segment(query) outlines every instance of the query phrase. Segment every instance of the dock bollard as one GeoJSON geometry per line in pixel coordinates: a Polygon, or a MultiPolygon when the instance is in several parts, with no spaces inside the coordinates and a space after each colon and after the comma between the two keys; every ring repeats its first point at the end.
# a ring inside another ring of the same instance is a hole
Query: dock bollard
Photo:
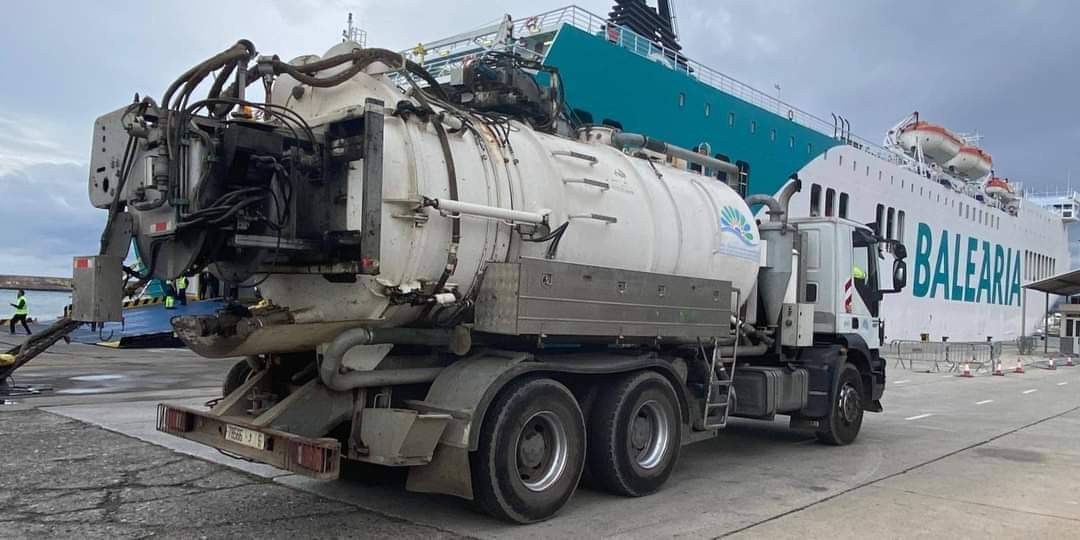
{"type": "Polygon", "coordinates": [[[1018,357],[1017,360],[1017,364],[1013,371],[1013,373],[1023,374],[1025,372],[1024,370],[1023,363],[1022,359],[1018,357]]]}

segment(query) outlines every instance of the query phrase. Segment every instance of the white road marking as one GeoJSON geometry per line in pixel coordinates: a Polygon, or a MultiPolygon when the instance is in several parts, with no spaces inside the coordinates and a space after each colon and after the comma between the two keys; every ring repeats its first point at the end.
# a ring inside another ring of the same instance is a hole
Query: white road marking
{"type": "Polygon", "coordinates": [[[1063,386],[1068,384],[1068,382],[1061,382],[1057,383],[1057,386],[1063,386]]]}
{"type": "Polygon", "coordinates": [[[1023,391],[1022,394],[1029,394],[1037,391],[1037,389],[1030,389],[1023,391]]]}
{"type": "Polygon", "coordinates": [[[991,403],[994,401],[991,399],[986,399],[988,400],[984,400],[976,402],[976,405],[981,405],[991,403]]]}
{"type": "Polygon", "coordinates": [[[933,416],[933,414],[929,413],[925,413],[927,414],[923,414],[905,418],[905,420],[917,420],[933,416]]]}
{"type": "Polygon", "coordinates": [[[955,375],[949,374],[945,374],[947,375],[943,375],[943,378],[950,378],[954,376],[955,375]]]}
{"type": "Polygon", "coordinates": [[[910,380],[902,380],[898,381],[895,381],[894,384],[902,384],[910,382],[910,380]]]}

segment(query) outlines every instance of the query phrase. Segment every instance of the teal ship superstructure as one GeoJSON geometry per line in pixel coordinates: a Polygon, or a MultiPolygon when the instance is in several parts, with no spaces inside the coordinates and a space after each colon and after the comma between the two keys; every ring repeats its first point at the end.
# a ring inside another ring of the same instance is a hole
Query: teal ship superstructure
{"type": "Polygon", "coordinates": [[[647,133],[687,148],[698,148],[702,145],[746,169],[750,192],[776,193],[786,181],[814,158],[839,142],[834,138],[787,118],[785,114],[807,116],[764,94],[753,96],[767,102],[774,111],[778,106],[786,110],[783,116],[722,91],[702,80],[707,77],[749,90],[737,81],[716,79],[719,75],[701,66],[676,65],[656,46],[628,31],[618,31],[619,41],[613,42],[566,24],[559,32],[547,53],[545,63],[558,67],[563,77],[569,106],[589,113],[595,121],[613,120],[629,131],[647,133]],[[650,59],[648,51],[654,47],[659,54],[650,59]]]}

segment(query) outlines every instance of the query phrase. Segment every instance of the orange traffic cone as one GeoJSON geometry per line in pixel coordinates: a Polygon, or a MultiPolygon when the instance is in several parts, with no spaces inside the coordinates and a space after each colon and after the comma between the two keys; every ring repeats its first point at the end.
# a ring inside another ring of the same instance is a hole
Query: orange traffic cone
{"type": "Polygon", "coordinates": [[[1052,370],[1056,370],[1055,359],[1052,357],[1048,359],[1048,369],[1052,370]]]}
{"type": "Polygon", "coordinates": [[[993,373],[994,376],[1004,376],[1005,374],[1002,365],[1000,361],[997,361],[994,368],[993,373]]]}
{"type": "Polygon", "coordinates": [[[963,377],[973,377],[973,375],[969,364],[965,363],[963,366],[961,374],[958,376],[963,377]]]}
{"type": "Polygon", "coordinates": [[[1065,365],[1068,367],[1074,367],[1074,362],[1072,357],[1071,356],[1067,356],[1065,365]]]}
{"type": "Polygon", "coordinates": [[[1021,358],[1017,358],[1017,364],[1013,371],[1013,373],[1023,374],[1025,372],[1024,369],[1023,362],[1021,358]]]}

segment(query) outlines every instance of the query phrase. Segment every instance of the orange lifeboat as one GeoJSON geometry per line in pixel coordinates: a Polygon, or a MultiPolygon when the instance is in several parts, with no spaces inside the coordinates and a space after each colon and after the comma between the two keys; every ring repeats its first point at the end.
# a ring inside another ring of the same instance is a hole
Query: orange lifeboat
{"type": "Polygon", "coordinates": [[[946,128],[923,121],[917,121],[902,128],[897,139],[903,149],[914,156],[917,148],[921,147],[923,155],[929,160],[940,164],[944,164],[956,157],[962,146],[961,140],[946,128]]]}
{"type": "Polygon", "coordinates": [[[992,168],[992,160],[991,156],[980,148],[972,146],[962,146],[956,156],[950,160],[945,165],[946,169],[952,173],[968,178],[980,178],[990,173],[992,168]]]}
{"type": "Polygon", "coordinates": [[[998,199],[1007,201],[1015,199],[1015,195],[1012,187],[1008,180],[995,176],[990,179],[986,184],[984,191],[989,195],[998,199]]]}

